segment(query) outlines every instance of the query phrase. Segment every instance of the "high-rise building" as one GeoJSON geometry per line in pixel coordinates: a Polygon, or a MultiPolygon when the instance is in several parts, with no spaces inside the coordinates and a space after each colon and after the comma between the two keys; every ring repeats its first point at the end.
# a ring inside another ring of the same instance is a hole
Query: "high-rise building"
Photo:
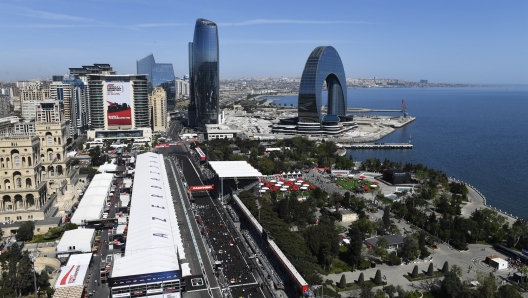
{"type": "Polygon", "coordinates": [[[176,78],[178,79],[175,80],[176,94],[176,99],[180,99],[184,97],[189,97],[190,95],[190,86],[188,78],[186,79],[188,80],[176,78]]]}
{"type": "Polygon", "coordinates": [[[67,82],[63,82],[63,76],[52,76],[58,81],[53,81],[50,85],[50,99],[59,101],[63,102],[64,114],[64,119],[69,121],[69,128],[70,138],[74,139],[78,136],[77,125],[77,110],[78,110],[74,84],[67,82]]]}
{"type": "Polygon", "coordinates": [[[189,105],[189,126],[205,127],[206,124],[218,124],[220,115],[219,110],[219,57],[218,34],[217,26],[214,22],[204,19],[197,19],[194,33],[193,42],[189,44],[190,83],[191,87],[191,101],[189,105]],[[195,116],[195,119],[191,119],[195,116]]]}
{"type": "Polygon", "coordinates": [[[110,75],[112,74],[116,74],[116,73],[109,64],[95,64],[92,66],[83,66],[79,68],[69,68],[69,73],[75,77],[75,78],[79,78],[85,76],[89,74],[106,74],[110,75]]]}
{"type": "Polygon", "coordinates": [[[76,119],[71,121],[76,121],[77,134],[80,135],[84,134],[88,130],[89,118],[89,107],[88,100],[86,94],[85,82],[81,79],[77,79],[72,75],[69,76],[71,77],[63,79],[63,83],[73,85],[73,102],[74,100],[76,110],[75,111],[76,119]]]}
{"type": "Polygon", "coordinates": [[[137,74],[142,74],[147,75],[148,86],[148,90],[149,94],[151,93],[154,87],[153,86],[153,78],[152,80],[153,75],[152,74],[153,68],[155,64],[155,60],[153,54],[149,54],[143,58],[136,61],[137,70],[137,74]]]}
{"type": "Polygon", "coordinates": [[[137,60],[137,74],[146,74],[148,82],[148,91],[150,95],[155,88],[159,86],[165,89],[167,96],[167,100],[172,106],[176,97],[175,78],[174,74],[173,65],[169,63],[156,63],[153,54],[150,54],[145,57],[141,59],[137,60]]]}
{"type": "Polygon", "coordinates": [[[11,111],[11,109],[10,100],[8,96],[4,96],[0,95],[0,115],[9,115],[11,111]]]}
{"type": "Polygon", "coordinates": [[[45,100],[50,98],[50,91],[49,86],[40,82],[30,82],[24,89],[20,90],[20,96],[22,112],[22,118],[26,121],[30,121],[34,120],[35,116],[36,108],[35,104],[37,100],[38,101],[45,100]]]}
{"type": "Polygon", "coordinates": [[[36,113],[35,122],[42,123],[50,123],[61,122],[65,121],[64,104],[63,100],[47,100],[43,101],[36,101],[36,113]]]}
{"type": "Polygon", "coordinates": [[[105,130],[139,128],[149,128],[148,90],[148,85],[146,75],[87,75],[88,79],[88,94],[91,113],[90,130],[100,129],[105,130]]]}
{"type": "Polygon", "coordinates": [[[155,132],[160,131],[165,132],[167,129],[167,104],[166,99],[167,97],[164,88],[157,86],[153,91],[151,95],[149,95],[149,105],[152,131],[155,132]]]}

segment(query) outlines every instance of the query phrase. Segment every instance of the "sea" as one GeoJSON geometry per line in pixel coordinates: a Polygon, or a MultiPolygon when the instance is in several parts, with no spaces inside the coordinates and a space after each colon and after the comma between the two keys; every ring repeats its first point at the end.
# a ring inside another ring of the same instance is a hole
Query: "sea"
{"type": "MultiPolygon", "coordinates": [[[[347,154],[357,161],[362,161],[368,158],[387,159],[400,162],[421,163],[428,167],[445,172],[449,176],[459,179],[475,187],[486,197],[486,203],[508,213],[527,219],[528,215],[528,86],[505,86],[501,87],[423,88],[368,88],[348,89],[348,107],[359,108],[401,110],[402,98],[405,102],[408,115],[416,117],[415,121],[376,142],[393,143],[407,143],[410,138],[414,149],[384,150],[348,150],[347,154]]],[[[288,96],[276,99],[277,104],[297,105],[297,96],[288,96]]],[[[401,113],[372,113],[379,115],[401,115],[401,113]]],[[[323,98],[328,97],[324,91],[323,98]]]]}

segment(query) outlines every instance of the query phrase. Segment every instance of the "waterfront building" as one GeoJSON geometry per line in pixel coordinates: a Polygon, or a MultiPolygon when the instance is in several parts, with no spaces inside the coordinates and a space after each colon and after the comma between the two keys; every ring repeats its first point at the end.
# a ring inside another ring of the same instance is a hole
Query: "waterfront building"
{"type": "Polygon", "coordinates": [[[88,137],[102,139],[111,138],[144,137],[150,137],[151,132],[149,120],[148,84],[147,75],[121,75],[89,74],[87,77],[87,92],[89,100],[90,112],[90,129],[88,132],[88,137]]]}
{"type": "Polygon", "coordinates": [[[189,105],[189,125],[203,128],[207,124],[220,124],[219,93],[219,57],[218,34],[217,26],[214,22],[204,19],[197,19],[194,33],[193,42],[189,44],[189,53],[191,97],[191,101],[189,105]]]}
{"type": "Polygon", "coordinates": [[[151,95],[149,95],[149,106],[151,118],[151,125],[152,131],[157,132],[157,131],[164,132],[167,130],[167,97],[166,92],[163,87],[157,86],[153,91],[151,95]]]}
{"type": "Polygon", "coordinates": [[[347,106],[346,77],[340,56],[336,50],[330,46],[321,46],[314,49],[308,58],[302,75],[299,89],[298,102],[298,117],[290,119],[281,119],[281,123],[274,126],[273,131],[285,133],[319,134],[323,135],[330,134],[338,134],[357,126],[346,114],[347,106]],[[322,91],[325,84],[328,91],[328,103],[326,113],[323,114],[322,91]]]}

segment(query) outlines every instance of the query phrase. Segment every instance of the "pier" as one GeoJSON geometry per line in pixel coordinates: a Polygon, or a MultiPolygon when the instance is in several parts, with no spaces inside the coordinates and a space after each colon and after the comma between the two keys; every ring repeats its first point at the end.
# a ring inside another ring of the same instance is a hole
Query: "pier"
{"type": "Polygon", "coordinates": [[[358,143],[356,144],[338,144],[336,145],[340,148],[353,149],[412,149],[413,145],[409,143],[358,143]]]}

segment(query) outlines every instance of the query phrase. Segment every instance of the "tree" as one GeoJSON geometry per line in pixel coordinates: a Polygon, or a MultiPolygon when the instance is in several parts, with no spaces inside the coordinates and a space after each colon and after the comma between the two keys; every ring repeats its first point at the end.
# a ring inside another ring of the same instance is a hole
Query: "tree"
{"type": "Polygon", "coordinates": [[[71,230],[78,229],[78,226],[76,224],[69,222],[64,226],[64,230],[67,231],[71,230]]]}
{"type": "Polygon", "coordinates": [[[388,206],[386,206],[384,210],[384,211],[382,219],[384,224],[386,228],[390,227],[391,223],[390,218],[390,207],[388,206]]]}
{"type": "Polygon", "coordinates": [[[364,282],[364,276],[363,272],[361,272],[358,279],[358,283],[361,284],[364,282]]]}
{"type": "Polygon", "coordinates": [[[344,274],[343,273],[338,284],[338,287],[342,289],[344,289],[346,286],[346,278],[344,274]]]}
{"type": "Polygon", "coordinates": [[[526,277],[528,274],[528,267],[525,265],[521,263],[517,270],[518,272],[522,274],[522,279],[523,277],[524,281],[526,281],[526,277]]]}
{"type": "Polygon", "coordinates": [[[415,259],[419,256],[420,250],[419,251],[418,241],[411,235],[407,236],[403,239],[403,244],[400,250],[401,254],[402,257],[407,259],[409,260],[413,260],[415,259]]]}
{"type": "Polygon", "coordinates": [[[351,241],[349,245],[348,244],[349,256],[350,256],[349,263],[353,268],[354,269],[358,267],[360,260],[361,262],[361,252],[363,244],[363,240],[362,235],[360,231],[357,227],[352,227],[349,232],[351,241]]]}
{"type": "Polygon", "coordinates": [[[465,286],[464,285],[456,274],[451,272],[447,272],[444,278],[441,283],[441,291],[443,295],[443,297],[462,297],[462,296],[466,290],[465,286]]]}
{"type": "Polygon", "coordinates": [[[382,237],[380,238],[379,238],[375,248],[374,250],[374,254],[379,257],[384,261],[390,260],[389,259],[389,255],[387,251],[387,249],[389,246],[389,244],[386,238],[382,237]]]}
{"type": "Polygon", "coordinates": [[[456,273],[455,274],[459,277],[463,276],[462,275],[462,268],[456,264],[455,264],[451,267],[450,272],[456,273]]]}
{"type": "Polygon", "coordinates": [[[449,271],[449,265],[447,261],[446,260],[442,268],[441,272],[445,274],[447,274],[449,271]]]}
{"type": "Polygon", "coordinates": [[[45,240],[48,240],[55,239],[61,236],[64,231],[65,230],[61,227],[56,227],[49,229],[43,236],[45,240]]]}
{"type": "Polygon", "coordinates": [[[402,261],[401,262],[401,258],[398,257],[395,251],[394,251],[390,253],[389,258],[389,263],[390,261],[391,265],[396,266],[401,265],[402,261]]]}
{"type": "Polygon", "coordinates": [[[17,269],[15,288],[19,293],[25,295],[33,290],[33,282],[34,278],[33,273],[33,266],[28,251],[24,251],[23,255],[18,264],[17,269]]]}
{"type": "Polygon", "coordinates": [[[82,142],[77,145],[77,146],[80,151],[82,151],[84,148],[84,143],[82,142]]]}
{"type": "Polygon", "coordinates": [[[393,285],[388,285],[383,287],[383,291],[390,297],[388,298],[394,298],[397,291],[396,292],[396,287],[393,285]]]}
{"type": "Polygon", "coordinates": [[[381,271],[378,269],[376,272],[374,279],[374,283],[378,284],[382,284],[383,283],[381,275],[381,271]]]}
{"type": "Polygon", "coordinates": [[[497,290],[497,285],[495,281],[495,277],[492,272],[488,274],[478,271],[477,274],[477,282],[478,280],[479,284],[477,287],[476,292],[478,293],[478,297],[488,298],[492,298],[497,290]]]}
{"type": "Polygon", "coordinates": [[[44,288],[48,286],[49,286],[49,276],[46,270],[44,270],[39,276],[37,282],[37,283],[40,288],[44,288]]]}
{"type": "Polygon", "coordinates": [[[430,264],[427,271],[427,275],[429,276],[433,276],[434,272],[434,270],[433,263],[430,263],[430,264]]]}
{"type": "Polygon", "coordinates": [[[33,239],[34,233],[34,229],[35,227],[33,222],[29,221],[22,223],[18,230],[16,235],[15,237],[17,241],[29,241],[33,239]]]}
{"type": "Polygon", "coordinates": [[[359,297],[362,298],[375,298],[374,294],[372,291],[373,286],[371,284],[367,283],[362,283],[361,285],[361,289],[359,297]]]}
{"type": "Polygon", "coordinates": [[[499,288],[497,292],[494,297],[497,298],[521,298],[522,296],[518,291],[516,287],[510,284],[499,287],[499,288]]]}
{"type": "Polygon", "coordinates": [[[419,266],[415,265],[412,272],[411,277],[413,278],[417,278],[418,276],[418,267],[419,266]]]}

